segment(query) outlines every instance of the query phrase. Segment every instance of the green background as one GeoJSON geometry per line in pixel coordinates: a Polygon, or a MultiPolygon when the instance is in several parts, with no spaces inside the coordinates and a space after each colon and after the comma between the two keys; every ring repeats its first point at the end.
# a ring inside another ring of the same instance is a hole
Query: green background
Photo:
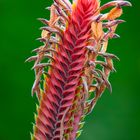
{"type": "MultiPolygon", "coordinates": [[[[35,19],[39,17],[49,18],[49,11],[45,10],[45,7],[49,6],[52,1],[46,0],[0,0],[0,71],[0,140],[30,140],[30,131],[32,131],[32,126],[31,122],[34,122],[33,112],[35,112],[35,105],[36,99],[31,97],[31,89],[34,78],[34,72],[30,70],[33,64],[34,63],[24,63],[25,59],[30,55],[31,50],[39,46],[41,44],[34,39],[40,37],[39,27],[43,25],[35,19]]],[[[118,55],[121,60],[120,62],[114,62],[118,73],[113,73],[110,78],[114,92],[110,95],[107,89],[97,104],[92,114],[86,118],[86,124],[80,140],[140,140],[140,90],[139,92],[140,84],[140,44],[139,46],[140,38],[140,0],[132,0],[133,8],[124,8],[124,15],[121,17],[128,22],[120,25],[117,32],[121,37],[120,39],[110,40],[109,50],[108,51],[118,55]]],[[[106,0],[102,0],[102,4],[108,1],[106,0]]]]}

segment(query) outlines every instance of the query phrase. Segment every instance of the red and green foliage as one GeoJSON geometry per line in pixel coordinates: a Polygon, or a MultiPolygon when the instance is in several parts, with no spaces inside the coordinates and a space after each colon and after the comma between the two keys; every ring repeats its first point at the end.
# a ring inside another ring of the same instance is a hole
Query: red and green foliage
{"type": "Polygon", "coordinates": [[[119,0],[113,1],[101,6],[99,0],[73,0],[72,4],[69,0],[54,0],[54,3],[48,9],[51,11],[50,20],[43,19],[39,19],[45,26],[41,28],[42,32],[41,38],[38,38],[44,45],[32,51],[37,53],[37,55],[31,57],[26,61],[35,61],[33,68],[35,71],[35,81],[32,90],[32,94],[36,93],[40,104],[37,107],[37,115],[35,115],[35,123],[31,140],[74,140],[80,136],[84,121],[85,116],[91,112],[97,101],[107,87],[111,92],[112,90],[111,85],[108,79],[111,71],[115,71],[112,59],[119,59],[114,54],[106,53],[109,39],[120,37],[115,32],[117,25],[125,21],[118,19],[122,14],[122,6],[132,6],[128,1],[119,0]],[[102,11],[110,7],[114,8],[107,13],[101,14],[102,11]],[[101,56],[105,60],[103,61],[99,60],[101,56]]]}

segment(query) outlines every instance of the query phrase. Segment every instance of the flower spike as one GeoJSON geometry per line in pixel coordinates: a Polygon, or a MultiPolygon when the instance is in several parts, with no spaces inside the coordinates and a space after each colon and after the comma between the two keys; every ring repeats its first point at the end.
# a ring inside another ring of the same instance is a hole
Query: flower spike
{"type": "Polygon", "coordinates": [[[125,22],[119,18],[123,13],[122,6],[132,6],[130,2],[122,0],[115,0],[101,6],[99,0],[74,0],[71,4],[70,0],[54,0],[54,3],[48,8],[50,11],[50,19],[39,18],[38,20],[42,22],[45,26],[40,28],[42,31],[41,36],[38,40],[44,44],[31,52],[37,53],[25,61],[35,61],[33,68],[35,75],[35,80],[32,89],[32,95],[36,94],[38,98],[39,104],[37,107],[37,112],[35,116],[35,123],[33,129],[33,134],[31,134],[31,140],[76,140],[81,134],[85,117],[90,113],[91,113],[95,105],[106,89],[112,92],[112,87],[109,78],[110,73],[116,71],[113,64],[113,59],[119,60],[118,56],[105,52],[107,51],[109,39],[118,38],[119,36],[115,32],[119,24],[125,22]],[[110,7],[114,7],[107,13],[102,13],[102,11],[110,7]],[[100,59],[102,57],[102,62],[100,59]]]}

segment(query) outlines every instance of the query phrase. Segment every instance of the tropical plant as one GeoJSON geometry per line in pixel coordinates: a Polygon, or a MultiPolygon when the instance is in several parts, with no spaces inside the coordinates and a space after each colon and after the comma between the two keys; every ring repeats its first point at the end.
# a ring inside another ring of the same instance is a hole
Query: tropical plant
{"type": "Polygon", "coordinates": [[[73,0],[72,4],[69,0],[54,0],[54,3],[48,8],[50,11],[50,21],[39,17],[39,19],[45,26],[41,28],[42,32],[41,38],[37,39],[43,43],[42,46],[32,51],[38,54],[31,57],[26,61],[35,61],[33,68],[35,72],[35,81],[32,90],[32,95],[36,93],[39,103],[37,106],[37,115],[35,115],[35,122],[31,140],[74,140],[80,136],[82,128],[84,124],[84,119],[93,109],[97,101],[105,90],[107,87],[111,93],[112,92],[112,88],[108,79],[111,71],[115,71],[112,59],[120,59],[113,54],[106,52],[109,39],[120,37],[115,32],[118,25],[125,21],[118,19],[122,14],[122,6],[131,6],[131,3],[127,1],[119,0],[109,2],[101,7],[99,0],[73,0]],[[107,13],[101,14],[104,10],[111,7],[114,7],[107,13]]]}

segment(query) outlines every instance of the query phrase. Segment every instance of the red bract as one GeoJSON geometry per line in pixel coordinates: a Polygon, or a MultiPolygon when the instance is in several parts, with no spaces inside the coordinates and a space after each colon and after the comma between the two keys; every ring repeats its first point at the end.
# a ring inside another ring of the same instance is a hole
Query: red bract
{"type": "Polygon", "coordinates": [[[112,60],[114,58],[119,59],[114,55],[106,52],[109,39],[119,37],[115,32],[117,25],[125,21],[117,19],[115,19],[121,16],[122,12],[122,6],[132,6],[129,2],[123,0],[110,2],[100,7],[100,2],[97,0],[74,0],[72,4],[69,0],[54,0],[54,2],[50,8],[51,14],[49,21],[41,18],[39,20],[46,25],[40,29],[42,30],[42,36],[38,39],[45,44],[42,46],[34,50],[38,55],[30,57],[27,61],[35,60],[35,65],[33,66],[36,78],[32,90],[32,94],[36,92],[39,102],[39,106],[37,106],[37,115],[35,115],[35,120],[34,131],[32,136],[32,140],[75,140],[80,135],[84,122],[85,116],[91,112],[95,104],[104,91],[106,87],[111,91],[112,91],[111,85],[108,78],[111,71],[115,71],[112,60]],[[115,6],[109,13],[101,14],[102,10],[112,6],[115,6]],[[103,57],[105,61],[98,60],[98,56],[103,57]],[[99,64],[102,68],[97,68],[99,64]],[[106,33],[104,29],[108,29],[106,33]]]}

